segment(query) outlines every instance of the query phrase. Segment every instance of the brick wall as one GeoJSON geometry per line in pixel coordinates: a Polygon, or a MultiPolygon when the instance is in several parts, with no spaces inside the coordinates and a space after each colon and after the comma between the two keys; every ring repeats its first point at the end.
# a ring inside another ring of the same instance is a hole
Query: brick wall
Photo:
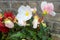
{"type": "MultiPolygon", "coordinates": [[[[0,9],[4,10],[2,11],[10,10],[14,12],[16,14],[18,9],[20,6],[20,5],[24,4],[22,5],[27,5],[28,4],[32,7],[36,6],[38,10],[38,13],[41,14],[41,12],[40,8],[41,10],[40,5],[43,0],[0,0],[0,9]]],[[[60,36],[60,0],[45,0],[49,2],[53,2],[53,3],[55,7],[55,12],[58,14],[54,17],[48,16],[46,16],[46,22],[47,22],[50,27],[51,25],[51,28],[50,29],[53,34],[59,34],[60,36]]]]}

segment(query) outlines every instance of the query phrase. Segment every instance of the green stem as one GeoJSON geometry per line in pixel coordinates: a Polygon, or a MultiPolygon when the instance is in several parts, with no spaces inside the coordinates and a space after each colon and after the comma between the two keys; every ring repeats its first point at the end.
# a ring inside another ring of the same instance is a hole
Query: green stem
{"type": "Polygon", "coordinates": [[[2,37],[1,40],[5,39],[4,38],[4,33],[2,33],[2,37]]]}

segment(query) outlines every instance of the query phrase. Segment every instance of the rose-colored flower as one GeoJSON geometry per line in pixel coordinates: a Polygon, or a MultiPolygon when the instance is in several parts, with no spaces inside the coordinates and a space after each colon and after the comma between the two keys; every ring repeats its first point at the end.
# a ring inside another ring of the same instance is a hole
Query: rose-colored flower
{"type": "Polygon", "coordinates": [[[7,33],[9,30],[9,28],[5,27],[5,26],[0,20],[0,31],[4,33],[7,33]]]}
{"type": "Polygon", "coordinates": [[[7,12],[4,12],[4,18],[8,18],[12,20],[14,20],[15,16],[14,16],[13,12],[9,11],[5,11],[7,12]]]}

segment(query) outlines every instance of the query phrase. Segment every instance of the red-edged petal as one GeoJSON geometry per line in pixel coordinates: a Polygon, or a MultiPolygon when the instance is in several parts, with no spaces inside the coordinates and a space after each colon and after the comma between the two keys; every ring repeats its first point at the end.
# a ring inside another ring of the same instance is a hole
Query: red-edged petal
{"type": "Polygon", "coordinates": [[[13,20],[15,17],[16,16],[12,14],[14,13],[10,11],[6,11],[5,13],[4,11],[4,18],[9,18],[13,20]]]}
{"type": "Polygon", "coordinates": [[[0,22],[1,21],[4,19],[0,18],[0,22]]]}
{"type": "Polygon", "coordinates": [[[9,28],[5,27],[5,26],[0,20],[0,31],[4,33],[7,33],[9,30],[9,28]]]}

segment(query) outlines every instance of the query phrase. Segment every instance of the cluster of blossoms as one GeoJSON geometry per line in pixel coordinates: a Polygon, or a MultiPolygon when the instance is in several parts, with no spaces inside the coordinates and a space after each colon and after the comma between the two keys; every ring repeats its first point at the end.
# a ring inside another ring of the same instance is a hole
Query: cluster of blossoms
{"type": "Polygon", "coordinates": [[[14,21],[15,17],[11,11],[5,11],[3,15],[2,14],[1,12],[0,15],[0,31],[5,33],[9,31],[9,28],[13,28],[14,26],[14,21]]]}
{"type": "Polygon", "coordinates": [[[38,22],[44,20],[42,18],[38,18],[40,17],[36,14],[37,9],[34,7],[35,8],[31,8],[29,5],[25,6],[23,5],[19,7],[17,16],[16,17],[17,21],[18,19],[18,25],[22,26],[26,26],[27,25],[26,21],[27,21],[33,17],[34,19],[32,23],[33,24],[33,28],[37,28],[37,25],[40,23],[38,22]],[[34,13],[34,17],[33,15],[34,13]],[[38,21],[38,20],[39,20],[40,21],[38,21]]]}
{"type": "MultiPolygon", "coordinates": [[[[33,16],[33,23],[32,21],[33,27],[35,30],[41,22],[45,27],[47,25],[45,24],[43,18],[44,20],[43,16],[41,19],[37,14],[37,10],[36,7],[32,8],[28,5],[24,6],[25,5],[21,5],[18,9],[18,13],[19,14],[15,15],[10,11],[8,11],[4,12],[4,14],[3,16],[0,12],[0,31],[5,33],[9,31],[10,28],[14,28],[14,23],[16,23],[20,26],[26,26],[27,24],[26,20],[27,21],[30,20],[33,16]],[[17,19],[18,22],[16,22],[17,19]]],[[[55,16],[56,14],[54,11],[54,7],[53,3],[48,3],[44,1],[44,2],[41,3],[41,9],[44,15],[50,14],[49,15],[55,16]]]]}

